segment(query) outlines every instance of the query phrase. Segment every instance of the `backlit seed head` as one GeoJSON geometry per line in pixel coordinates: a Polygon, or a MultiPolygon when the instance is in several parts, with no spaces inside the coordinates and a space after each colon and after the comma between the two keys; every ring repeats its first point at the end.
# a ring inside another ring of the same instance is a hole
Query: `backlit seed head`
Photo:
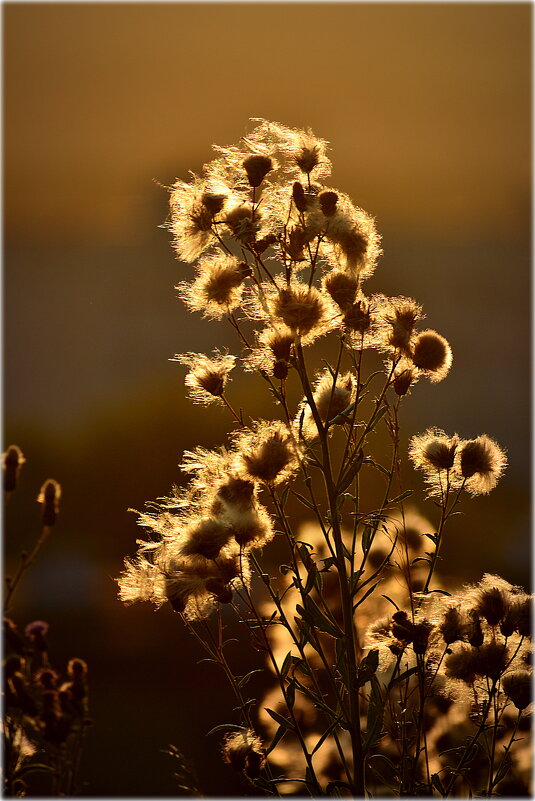
{"type": "Polygon", "coordinates": [[[344,325],[352,331],[362,335],[369,331],[372,321],[370,306],[365,300],[359,299],[345,310],[343,319],[344,325]]]}
{"type": "Polygon", "coordinates": [[[487,676],[492,679],[497,680],[505,670],[509,657],[509,648],[504,646],[501,642],[491,641],[482,645],[478,650],[478,654],[476,670],[476,674],[482,676],[487,676]]]}
{"type": "Polygon", "coordinates": [[[359,282],[358,278],[344,271],[335,269],[328,273],[324,280],[324,285],[326,290],[334,302],[339,306],[342,311],[346,310],[353,305],[356,299],[359,288],[359,282]]]}
{"type": "Polygon", "coordinates": [[[322,325],[326,312],[325,304],[318,290],[312,287],[296,284],[287,288],[279,289],[273,305],[273,310],[276,316],[281,319],[290,330],[302,335],[306,335],[322,325]]]}
{"type": "Polygon", "coordinates": [[[478,648],[483,644],[484,637],[480,619],[476,610],[469,610],[469,620],[466,626],[466,638],[468,643],[472,646],[478,648]]]}
{"type": "Polygon", "coordinates": [[[474,683],[478,667],[478,654],[477,650],[469,646],[461,646],[458,650],[454,651],[447,656],[445,660],[445,672],[448,677],[460,680],[470,685],[474,683]]]}
{"type": "Polygon", "coordinates": [[[59,503],[61,495],[61,485],[53,479],[48,479],[42,486],[36,502],[42,504],[42,522],[44,526],[52,526],[55,524],[57,515],[59,511],[59,503]]]}
{"type": "Polygon", "coordinates": [[[240,204],[229,210],[224,216],[224,220],[234,237],[246,244],[250,245],[254,242],[259,223],[260,215],[259,209],[255,211],[255,218],[253,221],[253,214],[251,206],[246,204],[240,204]]]}
{"type": "Polygon", "coordinates": [[[409,455],[416,467],[425,471],[434,470],[448,470],[452,468],[454,463],[456,450],[458,445],[458,436],[448,437],[441,429],[431,428],[421,435],[416,436],[412,438],[409,451],[409,455]]]}
{"type": "Polygon", "coordinates": [[[403,364],[399,364],[394,373],[394,378],[392,384],[395,393],[400,397],[404,397],[408,392],[411,386],[417,381],[418,377],[417,373],[413,367],[406,361],[402,360],[403,364]]]}
{"type": "Polygon", "coordinates": [[[2,457],[2,464],[4,472],[4,492],[12,492],[17,486],[20,470],[26,460],[20,448],[16,445],[11,445],[4,453],[2,457]]]}
{"type": "Polygon", "coordinates": [[[215,217],[222,209],[225,203],[227,195],[208,192],[204,192],[201,197],[201,201],[204,206],[212,217],[215,217]]]}
{"type": "Polygon", "coordinates": [[[191,524],[185,531],[185,540],[184,544],[181,548],[181,553],[187,556],[197,554],[203,556],[208,559],[215,559],[219,554],[221,550],[229,541],[232,535],[232,530],[227,526],[216,519],[206,518],[191,524]]]}
{"type": "Polygon", "coordinates": [[[439,627],[439,630],[445,643],[448,645],[454,642],[462,640],[464,636],[464,626],[462,616],[457,608],[450,608],[445,614],[443,620],[439,627]]]}
{"type": "Polygon", "coordinates": [[[480,590],[476,597],[476,610],[481,617],[485,618],[490,625],[495,626],[504,619],[508,610],[508,600],[506,594],[502,591],[498,587],[480,590]]]}
{"type": "Polygon", "coordinates": [[[460,448],[460,472],[466,480],[465,487],[471,494],[486,494],[495,487],[505,468],[507,460],[504,452],[493,440],[486,435],[482,435],[475,439],[462,442],[460,448]]]}
{"type": "Polygon", "coordinates": [[[189,366],[190,370],[184,379],[193,402],[204,404],[215,402],[220,402],[225,389],[229,374],[235,363],[235,357],[215,350],[211,358],[201,353],[178,354],[173,358],[180,363],[189,366]]]}
{"type": "Polygon", "coordinates": [[[518,710],[523,710],[531,703],[532,695],[532,675],[527,671],[519,670],[505,675],[502,680],[502,687],[504,691],[513,702],[518,710]]]}
{"type": "Polygon", "coordinates": [[[227,735],[222,747],[222,754],[224,762],[228,764],[238,771],[244,773],[250,778],[257,778],[264,766],[265,762],[265,753],[260,738],[256,735],[252,729],[247,729],[227,735]]]}
{"type": "Polygon", "coordinates": [[[336,192],[329,190],[325,190],[319,193],[318,198],[322,212],[327,217],[331,217],[335,214],[338,200],[338,195],[336,192]]]}
{"type": "Polygon", "coordinates": [[[238,454],[237,463],[238,469],[247,479],[267,484],[273,486],[289,478],[298,468],[299,464],[297,458],[296,446],[286,426],[281,423],[268,423],[264,422],[257,425],[255,430],[241,432],[236,435],[235,444],[238,454]]]}
{"type": "Polygon", "coordinates": [[[251,155],[243,160],[243,166],[246,172],[249,183],[252,187],[259,187],[267,174],[274,169],[273,161],[269,156],[257,155],[251,155]]]}
{"type": "Polygon", "coordinates": [[[445,378],[451,368],[452,360],[452,353],[451,348],[446,339],[433,330],[427,330],[418,334],[415,341],[412,356],[412,360],[415,366],[427,373],[432,382],[437,382],[445,378]]]}

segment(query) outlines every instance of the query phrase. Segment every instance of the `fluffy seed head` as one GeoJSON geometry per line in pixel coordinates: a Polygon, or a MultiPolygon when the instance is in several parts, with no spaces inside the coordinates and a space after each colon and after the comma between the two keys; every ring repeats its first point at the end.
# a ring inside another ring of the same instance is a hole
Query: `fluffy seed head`
{"type": "Polygon", "coordinates": [[[478,653],[474,648],[467,646],[461,646],[458,650],[454,651],[447,656],[445,662],[445,670],[446,676],[462,681],[470,685],[474,683],[478,666],[478,653]]]}
{"type": "Polygon", "coordinates": [[[324,280],[324,285],[326,290],[333,300],[340,308],[343,311],[352,306],[356,299],[359,287],[359,283],[358,278],[341,270],[335,269],[328,273],[324,280]]]}
{"type": "Polygon", "coordinates": [[[251,270],[247,264],[225,254],[205,258],[199,262],[196,280],[192,283],[182,283],[176,288],[180,290],[180,295],[190,309],[194,311],[201,311],[206,318],[220,319],[239,305],[241,299],[244,279],[251,275],[251,270]]]}
{"type": "Polygon", "coordinates": [[[418,334],[415,341],[412,356],[412,360],[415,366],[424,371],[429,377],[432,382],[437,382],[445,378],[451,368],[452,360],[452,353],[451,348],[446,339],[436,332],[432,330],[427,330],[418,334]]]}
{"type": "Polygon", "coordinates": [[[298,462],[295,444],[286,426],[281,423],[271,423],[265,422],[257,425],[255,431],[240,432],[236,437],[236,446],[238,453],[238,469],[247,479],[267,484],[273,486],[287,480],[298,468],[298,462]]]}
{"type": "Polygon", "coordinates": [[[250,778],[257,778],[265,764],[265,755],[260,738],[250,729],[246,729],[241,731],[230,734],[226,737],[222,747],[222,754],[224,762],[228,764],[238,771],[243,772],[250,778]]]}
{"type": "Polygon", "coordinates": [[[273,305],[273,312],[290,330],[302,336],[313,334],[321,329],[325,321],[327,310],[324,300],[316,288],[296,283],[292,286],[281,288],[275,297],[273,305]]]}
{"type": "Polygon", "coordinates": [[[382,321],[382,338],[384,348],[388,350],[395,349],[411,357],[411,345],[414,338],[414,329],[416,322],[422,318],[422,308],[412,298],[402,297],[387,297],[380,295],[374,297],[378,315],[382,321]]]}
{"type": "Polygon", "coordinates": [[[507,460],[504,452],[491,438],[484,434],[475,439],[462,442],[460,448],[460,471],[464,479],[466,479],[465,487],[472,495],[487,494],[495,487],[505,468],[507,460]]]}
{"type": "Polygon", "coordinates": [[[490,626],[495,626],[504,619],[508,610],[508,599],[505,592],[496,587],[495,588],[483,589],[478,592],[476,599],[476,606],[475,608],[479,615],[486,619],[490,626]]]}
{"type": "Polygon", "coordinates": [[[531,703],[532,691],[532,675],[527,671],[519,670],[505,675],[502,680],[502,687],[504,691],[513,702],[518,710],[523,710],[531,703]]]}
{"type": "Polygon", "coordinates": [[[235,363],[235,357],[228,354],[223,354],[218,351],[214,351],[212,358],[200,353],[177,354],[173,359],[180,363],[189,366],[190,370],[185,378],[185,383],[189,390],[190,395],[194,403],[206,404],[214,402],[220,402],[228,379],[229,374],[235,363]]]}
{"type": "Polygon", "coordinates": [[[253,215],[251,206],[246,204],[240,204],[230,209],[224,216],[224,220],[234,237],[246,244],[250,245],[254,242],[259,223],[260,216],[258,210],[255,211],[255,218],[253,221],[253,215]]]}
{"type": "Polygon", "coordinates": [[[409,451],[409,455],[417,469],[422,469],[426,473],[451,469],[454,465],[455,455],[458,444],[457,436],[450,437],[441,430],[436,428],[429,428],[423,434],[412,437],[409,451]]]}
{"type": "Polygon", "coordinates": [[[203,556],[208,559],[215,559],[219,554],[222,548],[227,545],[232,535],[232,530],[227,526],[216,519],[207,518],[191,523],[184,533],[184,544],[181,548],[181,553],[186,556],[190,556],[196,554],[203,556]]]}

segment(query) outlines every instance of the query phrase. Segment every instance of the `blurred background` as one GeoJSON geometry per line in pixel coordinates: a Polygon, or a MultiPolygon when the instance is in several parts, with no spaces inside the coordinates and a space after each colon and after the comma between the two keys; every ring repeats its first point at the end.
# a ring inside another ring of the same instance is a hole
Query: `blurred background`
{"type": "MultiPolygon", "coordinates": [[[[63,484],[61,514],[54,535],[17,596],[13,617],[21,626],[37,617],[49,621],[51,647],[59,668],[73,655],[89,661],[93,728],[89,734],[82,767],[86,796],[176,796],[172,761],[161,752],[172,742],[192,761],[207,796],[241,793],[239,778],[219,763],[217,736],[204,737],[211,726],[236,718],[216,666],[195,663],[203,656],[170,611],[118,604],[115,580],[138,535],[133,509],[166,493],[181,480],[177,465],[185,448],[223,444],[229,426],[224,410],[195,408],[184,398],[183,369],[167,360],[176,353],[236,343],[224,327],[187,314],[173,287],[193,271],[176,260],[162,225],[168,212],[166,186],[211,159],[211,143],[232,144],[247,132],[249,117],[263,117],[313,131],[332,143],[333,183],[376,218],[385,253],[366,290],[411,296],[423,304],[428,324],[449,338],[455,355],[452,373],[440,386],[418,383],[403,413],[403,440],[433,424],[468,438],[486,432],[508,450],[509,468],[497,489],[486,499],[467,500],[449,530],[444,552],[444,571],[473,582],[489,571],[527,587],[530,582],[530,511],[531,5],[527,3],[63,4],[4,3],[4,444],[20,444],[28,461],[4,519],[6,570],[13,571],[19,552],[33,543],[39,528],[38,489],[51,476],[63,484]]],[[[273,409],[261,386],[247,380],[247,406],[266,416],[273,409]]],[[[422,511],[434,515],[418,475],[408,472],[422,511]]],[[[241,672],[258,665],[258,655],[235,650],[241,672]]],[[[232,388],[237,405],[244,402],[237,381],[232,388]]]]}

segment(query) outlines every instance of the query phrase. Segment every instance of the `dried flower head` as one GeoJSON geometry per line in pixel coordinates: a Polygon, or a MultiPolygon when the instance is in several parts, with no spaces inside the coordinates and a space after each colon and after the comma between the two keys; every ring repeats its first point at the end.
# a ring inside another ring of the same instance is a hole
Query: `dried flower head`
{"type": "Polygon", "coordinates": [[[308,342],[326,332],[330,316],[330,309],[325,299],[315,287],[309,287],[296,281],[289,286],[283,286],[274,294],[271,300],[271,307],[273,315],[295,334],[301,337],[308,342]]]}
{"type": "Polygon", "coordinates": [[[507,461],[504,451],[487,435],[483,434],[475,439],[461,442],[460,447],[459,470],[465,480],[465,489],[473,495],[486,494],[494,488],[504,471],[507,461]]]}
{"type": "Polygon", "coordinates": [[[36,502],[42,504],[42,522],[44,526],[52,526],[55,524],[57,515],[59,512],[59,503],[61,496],[61,485],[53,479],[48,479],[42,486],[36,502]]]}
{"type": "Polygon", "coordinates": [[[295,473],[299,466],[295,442],[287,426],[280,422],[270,422],[262,421],[256,425],[253,431],[240,431],[235,436],[235,447],[237,451],[237,469],[244,478],[274,486],[286,480],[295,473]]]}
{"type": "Polygon", "coordinates": [[[251,268],[244,262],[240,262],[233,256],[224,253],[204,258],[199,262],[196,279],[192,284],[184,282],[177,286],[181,297],[192,311],[201,311],[206,318],[220,319],[238,306],[241,299],[244,279],[251,275],[251,268]]]}
{"type": "Polygon", "coordinates": [[[10,445],[2,456],[2,465],[4,472],[4,492],[12,492],[17,486],[20,470],[26,460],[20,448],[16,445],[10,445]]]}
{"type": "Polygon", "coordinates": [[[246,172],[249,183],[252,187],[259,187],[268,173],[274,169],[274,162],[269,156],[258,154],[253,154],[244,158],[243,165],[246,172]]]}
{"type": "Polygon", "coordinates": [[[416,337],[412,353],[412,360],[415,366],[425,372],[432,382],[438,382],[445,378],[451,368],[452,360],[452,353],[451,348],[446,339],[434,331],[430,329],[419,333],[416,337]]]}
{"type": "Polygon", "coordinates": [[[169,227],[173,235],[173,244],[180,259],[190,263],[194,261],[211,245],[214,240],[212,229],[214,219],[221,210],[230,192],[210,192],[205,182],[193,174],[192,182],[188,183],[178,180],[174,183],[170,196],[170,218],[169,227]]]}
{"type": "Polygon", "coordinates": [[[474,647],[462,645],[456,650],[451,652],[445,659],[445,673],[448,677],[462,681],[470,685],[474,683],[479,664],[478,652],[474,647]]]}
{"type": "Polygon", "coordinates": [[[480,616],[486,619],[490,626],[495,626],[503,620],[507,613],[509,606],[508,598],[506,593],[498,587],[479,589],[476,598],[476,610],[480,616]]]}
{"type": "Polygon", "coordinates": [[[502,687],[507,696],[511,699],[518,710],[523,710],[531,704],[532,696],[532,677],[531,673],[525,670],[518,670],[505,675],[502,680],[502,687]]]}
{"type": "Polygon", "coordinates": [[[395,393],[400,397],[407,395],[410,389],[417,381],[419,377],[418,370],[414,368],[411,361],[405,358],[401,358],[397,363],[394,369],[392,384],[395,393]]]}
{"type": "Polygon", "coordinates": [[[260,212],[256,210],[254,216],[252,206],[247,203],[239,203],[228,210],[224,216],[224,221],[234,238],[247,245],[253,245],[260,224],[260,212]]]}
{"type": "Polygon", "coordinates": [[[342,270],[335,269],[328,272],[323,281],[325,289],[331,297],[334,302],[339,306],[342,311],[345,311],[352,307],[356,299],[359,288],[359,282],[358,278],[342,270]]]}
{"type": "Polygon", "coordinates": [[[256,735],[252,729],[243,729],[227,735],[222,746],[222,754],[224,762],[228,764],[238,771],[243,772],[251,779],[258,777],[265,764],[265,753],[260,738],[256,735]]]}
{"type": "Polygon", "coordinates": [[[387,351],[396,350],[410,358],[412,354],[412,346],[414,339],[414,330],[416,322],[422,318],[422,307],[410,298],[402,297],[386,297],[382,295],[374,295],[373,299],[381,325],[381,344],[383,349],[387,351]]]}
{"type": "Polygon", "coordinates": [[[409,450],[409,455],[416,468],[423,470],[425,479],[431,486],[431,494],[442,494],[445,485],[444,481],[447,473],[450,486],[455,485],[456,479],[452,472],[459,440],[457,436],[450,437],[441,430],[436,428],[429,428],[423,434],[414,436],[411,440],[409,450]]]}
{"type": "Polygon", "coordinates": [[[185,383],[189,390],[190,396],[195,403],[206,404],[214,402],[221,402],[221,396],[223,395],[230,371],[235,366],[235,357],[215,350],[211,358],[201,353],[176,354],[173,360],[188,366],[190,370],[186,376],[185,383]]]}

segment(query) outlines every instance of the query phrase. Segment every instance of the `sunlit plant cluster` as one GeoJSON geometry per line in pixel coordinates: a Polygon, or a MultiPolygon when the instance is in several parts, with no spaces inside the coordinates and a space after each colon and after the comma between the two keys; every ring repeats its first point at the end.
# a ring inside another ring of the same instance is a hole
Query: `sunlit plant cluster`
{"type": "Polygon", "coordinates": [[[531,665],[531,597],[502,578],[485,573],[477,584],[448,588],[436,567],[447,523],[466,497],[492,491],[507,464],[503,450],[485,433],[468,440],[433,427],[412,438],[407,455],[426,480],[436,520],[428,520],[407,500],[413,491],[403,486],[399,411],[419,380],[442,381],[452,366],[452,350],[445,336],[422,325],[423,309],[412,299],[365,292],[382,251],[373,218],[327,182],[331,170],[327,144],[309,131],[294,130],[277,123],[257,119],[250,134],[234,147],[214,147],[217,156],[187,182],[177,181],[171,189],[169,227],[179,260],[196,264],[195,275],[179,284],[179,294],[189,309],[211,320],[229,321],[236,334],[236,352],[176,354],[176,361],[187,368],[185,384],[193,402],[224,407],[234,423],[225,447],[212,451],[200,447],[184,454],[181,467],[190,482],[140,514],[139,522],[149,534],[118,580],[121,601],[168,602],[224,673],[237,706],[237,720],[220,725],[223,760],[266,795],[469,797],[528,793],[531,665]],[[259,698],[248,697],[250,675],[242,676],[228,655],[226,631],[237,620],[264,662],[271,687],[259,698]],[[235,401],[238,371],[256,373],[274,401],[274,419],[259,419],[235,401]],[[273,570],[268,545],[276,536],[286,547],[285,562],[273,570]],[[380,481],[380,502],[366,490],[370,475],[380,481]],[[332,343],[329,361],[318,358],[323,339],[332,343]]]}

